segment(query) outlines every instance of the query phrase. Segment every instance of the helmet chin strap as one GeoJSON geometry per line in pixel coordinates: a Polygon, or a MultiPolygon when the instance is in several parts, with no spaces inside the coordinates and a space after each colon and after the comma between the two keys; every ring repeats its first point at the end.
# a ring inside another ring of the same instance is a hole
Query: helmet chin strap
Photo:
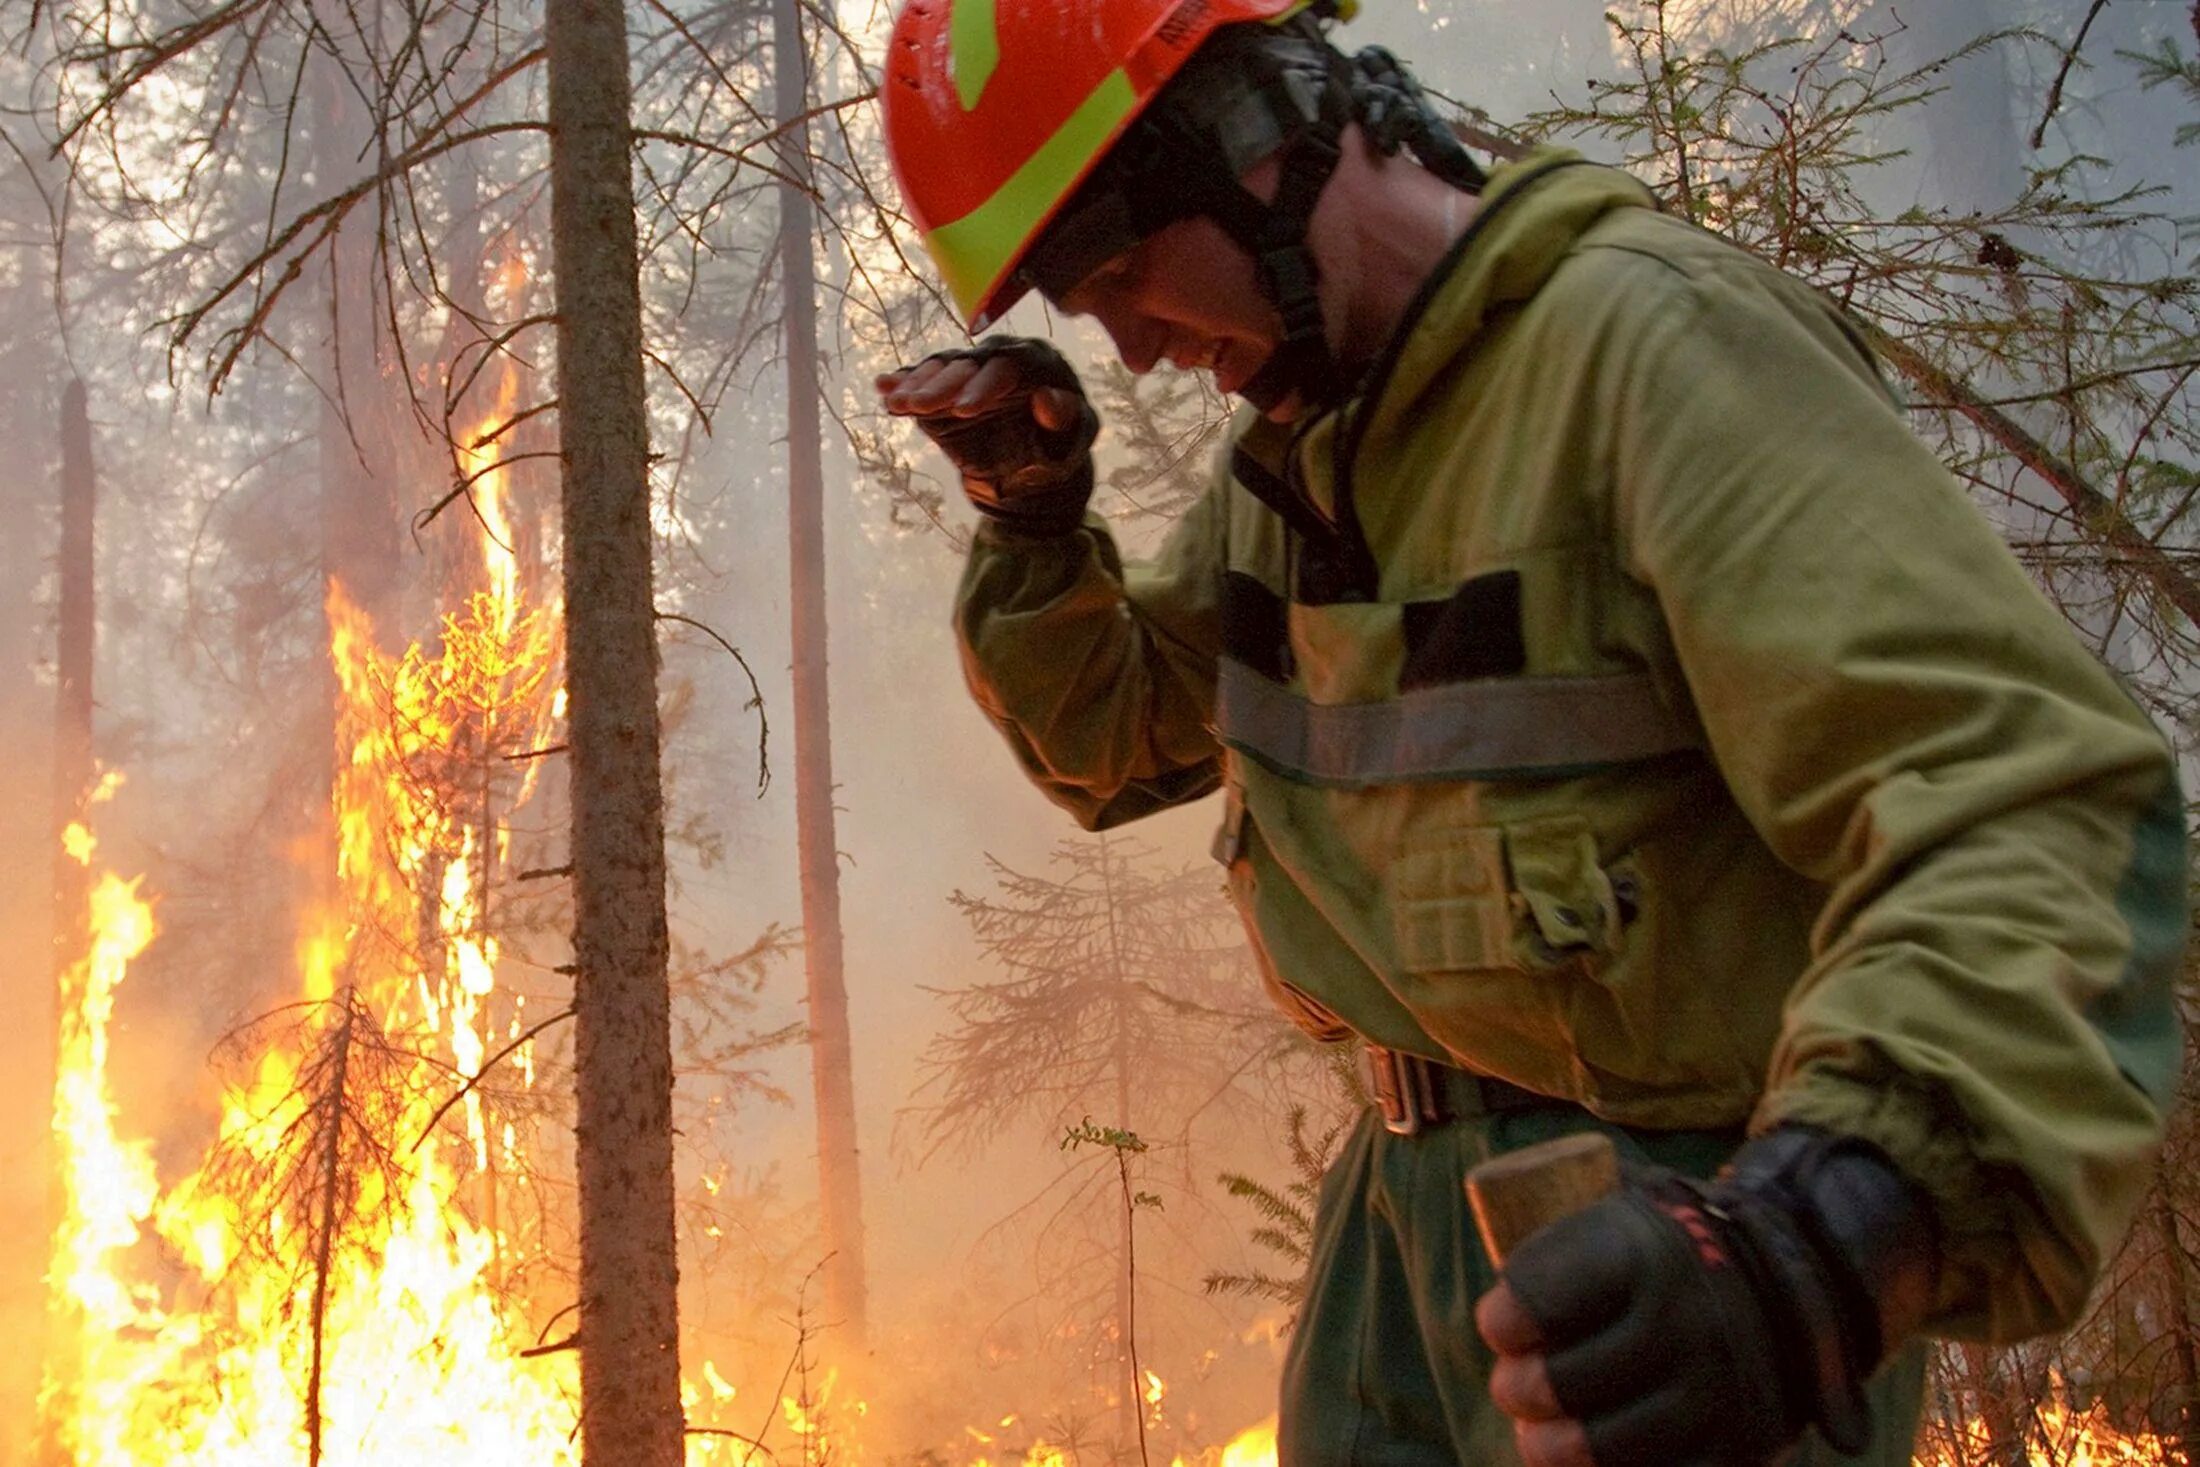
{"type": "Polygon", "coordinates": [[[1319,267],[1306,241],[1313,210],[1340,161],[1344,128],[1358,119],[1371,145],[1387,156],[1409,147],[1421,164],[1460,189],[1477,190],[1484,177],[1395,58],[1378,47],[1348,57],[1328,44],[1317,20],[1303,17],[1281,26],[1226,27],[1210,40],[1092,178],[1059,230],[1056,241],[1073,258],[1048,268],[1036,254],[1032,266],[1043,290],[1049,273],[1070,281],[1098,250],[1069,247],[1085,232],[1103,239],[1145,237],[1174,220],[1198,213],[1214,220],[1255,262],[1260,292],[1281,318],[1282,339],[1238,393],[1266,413],[1295,395],[1310,407],[1341,402],[1353,387],[1329,345],[1321,304],[1319,267]],[[1269,157],[1279,159],[1275,196],[1265,201],[1244,188],[1241,177],[1269,157]]]}
{"type": "Polygon", "coordinates": [[[1283,338],[1238,394],[1265,414],[1295,395],[1307,406],[1330,407],[1348,395],[1352,385],[1329,345],[1319,294],[1320,271],[1306,240],[1312,213],[1340,158],[1345,125],[1358,119],[1371,144],[1386,157],[1408,148],[1422,165],[1460,190],[1478,192],[1486,176],[1428,104],[1419,86],[1387,50],[1371,46],[1348,59],[1323,44],[1326,63],[1319,75],[1306,65],[1286,68],[1262,91],[1275,125],[1286,137],[1275,197],[1264,203],[1236,181],[1247,166],[1225,128],[1195,149],[1207,179],[1199,205],[1255,259],[1261,289],[1282,320],[1283,338]]]}
{"type": "Polygon", "coordinates": [[[1325,132],[1303,138],[1286,159],[1275,202],[1270,207],[1262,240],[1240,239],[1253,254],[1262,290],[1278,312],[1284,328],[1282,340],[1240,392],[1262,412],[1273,410],[1295,391],[1304,404],[1326,405],[1344,396],[1344,375],[1330,347],[1319,292],[1319,269],[1305,238],[1315,202],[1339,158],[1336,140],[1325,132]]]}
{"type": "Polygon", "coordinates": [[[1275,196],[1264,202],[1237,181],[1244,168],[1224,150],[1207,160],[1208,187],[1201,207],[1254,259],[1261,292],[1278,313],[1283,329],[1282,340],[1238,393],[1261,411],[1271,411],[1294,394],[1310,406],[1341,400],[1347,384],[1330,347],[1320,299],[1320,272],[1306,238],[1314,208],[1340,160],[1342,135],[1354,112],[1349,63],[1331,50],[1328,64],[1318,78],[1302,68],[1284,72],[1270,89],[1278,112],[1297,110],[1298,118],[1279,117],[1279,122],[1299,122],[1282,151],[1275,196]]]}
{"type": "Polygon", "coordinates": [[[1330,406],[1332,396],[1341,397],[1335,386],[1339,373],[1326,343],[1284,340],[1269,355],[1258,370],[1238,390],[1237,394],[1264,415],[1273,412],[1297,393],[1299,401],[1306,406],[1330,406]],[[1327,392],[1318,389],[1322,383],[1332,384],[1327,392]]]}

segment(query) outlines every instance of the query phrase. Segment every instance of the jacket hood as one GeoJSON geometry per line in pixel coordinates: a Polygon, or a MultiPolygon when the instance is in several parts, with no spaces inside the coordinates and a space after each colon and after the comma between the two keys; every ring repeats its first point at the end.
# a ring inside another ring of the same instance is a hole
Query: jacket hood
{"type": "Polygon", "coordinates": [[[1285,466],[1301,448],[1328,458],[1334,467],[1327,483],[1302,488],[1317,513],[1336,523],[1346,555],[1367,559],[1354,501],[1355,464],[1364,443],[1411,431],[1425,397],[1445,391],[1442,380],[1456,361],[1478,349],[1486,327],[1538,293],[1591,230],[1616,213],[1657,208],[1646,186],[1622,171],[1590,163],[1570,151],[1547,148],[1499,168],[1487,179],[1474,220],[1423,282],[1390,338],[1339,409],[1291,424],[1271,423],[1247,408],[1237,419],[1238,453],[1288,480],[1285,466]]]}
{"type": "Polygon", "coordinates": [[[1407,409],[1438,372],[1474,342],[1492,318],[1535,295],[1586,233],[1609,215],[1624,210],[1657,208],[1650,189],[1625,172],[1591,163],[1569,150],[1542,149],[1492,172],[1473,223],[1424,284],[1394,336],[1370,370],[1364,400],[1380,420],[1407,409]]]}

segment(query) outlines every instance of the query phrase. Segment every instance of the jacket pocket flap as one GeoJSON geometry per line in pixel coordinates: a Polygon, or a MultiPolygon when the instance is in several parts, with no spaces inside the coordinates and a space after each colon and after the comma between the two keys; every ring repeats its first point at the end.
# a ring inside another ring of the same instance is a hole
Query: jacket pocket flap
{"type": "Polygon", "coordinates": [[[1622,914],[1610,877],[1599,862],[1595,838],[1584,822],[1574,817],[1506,826],[1504,840],[1513,889],[1532,924],[1533,936],[1556,955],[1569,949],[1608,953],[1618,946],[1622,914]]]}

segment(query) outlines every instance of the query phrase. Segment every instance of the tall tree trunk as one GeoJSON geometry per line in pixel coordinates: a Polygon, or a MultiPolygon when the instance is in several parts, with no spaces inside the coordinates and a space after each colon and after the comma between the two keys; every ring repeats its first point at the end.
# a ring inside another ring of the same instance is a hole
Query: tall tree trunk
{"type": "Polygon", "coordinates": [[[84,820],[93,779],[93,670],[95,631],[95,568],[94,535],[96,492],[86,392],[81,381],[71,380],[63,390],[61,412],[62,469],[57,656],[57,702],[54,748],[53,850],[55,855],[54,969],[61,976],[83,958],[86,949],[89,872],[84,864],[61,851],[63,830],[84,820]]]}
{"type": "Polygon", "coordinates": [[[816,297],[817,276],[806,123],[808,59],[795,0],[774,0],[776,106],[782,126],[779,254],[784,287],[783,314],[787,368],[791,621],[798,842],[818,1150],[827,1313],[858,1351],[863,1347],[867,1308],[860,1182],[840,902],[831,759],[816,297]]]}
{"type": "MultiPolygon", "coordinates": [[[[72,999],[75,973],[89,951],[89,869],[65,850],[64,831],[85,821],[95,770],[93,755],[93,684],[96,620],[95,533],[96,485],[86,393],[82,382],[72,379],[63,389],[61,401],[61,504],[58,570],[57,700],[53,752],[52,822],[47,847],[53,859],[53,907],[50,993],[54,996],[46,1027],[46,1074],[55,1075],[61,1016],[72,999]]],[[[40,1459],[49,1463],[69,1463],[71,1451],[49,1433],[69,1413],[65,1404],[76,1388],[77,1353],[72,1347],[75,1328],[63,1301],[49,1294],[40,1351],[51,1410],[42,1421],[40,1459]]],[[[67,1206],[67,1189],[57,1156],[49,1149],[43,1239],[52,1240],[67,1206]]]]}
{"type": "Polygon", "coordinates": [[[580,1272],[581,1441],[587,1467],[680,1467],[684,1453],[680,1391],[667,928],[647,426],[632,167],[631,88],[624,10],[617,0],[548,0],[545,11],[571,760],[580,1272]]]}
{"type": "MultiPolygon", "coordinates": [[[[380,639],[392,636],[400,556],[393,458],[400,432],[410,434],[410,425],[393,409],[378,347],[382,332],[373,285],[376,262],[372,219],[355,217],[339,227],[329,249],[324,298],[327,314],[321,371],[324,380],[318,423],[322,560],[325,574],[374,620],[380,639]]],[[[330,183],[347,180],[359,170],[358,153],[365,129],[356,99],[335,61],[323,60],[314,70],[319,135],[314,149],[319,173],[330,183]]]]}
{"type": "MultiPolygon", "coordinates": [[[[402,639],[396,605],[399,559],[393,453],[400,424],[393,423],[378,348],[381,328],[375,312],[373,220],[354,218],[338,227],[328,249],[319,298],[317,452],[321,585],[320,647],[313,703],[275,793],[284,844],[296,857],[287,863],[287,930],[302,934],[309,922],[342,922],[334,799],[340,694],[326,609],[337,592],[367,615],[376,645],[386,648],[402,639]]],[[[355,174],[366,126],[339,59],[317,55],[312,64],[313,166],[324,187],[337,187],[355,174]]]]}
{"type": "MultiPolygon", "coordinates": [[[[0,521],[11,529],[0,537],[0,747],[12,756],[0,775],[0,1032],[15,1036],[9,1065],[0,1068],[0,1215],[26,1218],[25,1229],[34,1240],[46,1206],[52,1077],[41,1037],[52,1029],[48,802],[44,799],[52,718],[34,673],[42,614],[35,598],[49,550],[49,484],[35,472],[47,456],[25,452],[0,477],[0,521]]],[[[30,1245],[0,1254],[0,1333],[28,1342],[22,1350],[0,1353],[0,1419],[27,1423],[35,1418],[40,1321],[45,1302],[43,1251],[30,1245]]],[[[0,409],[0,440],[32,445],[51,438],[51,410],[31,401],[43,394],[22,391],[0,409]]],[[[26,331],[0,353],[0,373],[40,369],[37,333],[26,331]]],[[[28,1463],[20,1433],[0,1438],[0,1465],[28,1463]]]]}

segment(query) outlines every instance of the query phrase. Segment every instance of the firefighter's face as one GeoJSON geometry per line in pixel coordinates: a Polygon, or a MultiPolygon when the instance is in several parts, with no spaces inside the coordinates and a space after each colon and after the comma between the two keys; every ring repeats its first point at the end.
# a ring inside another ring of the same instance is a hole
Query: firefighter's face
{"type": "MultiPolygon", "coordinates": [[[[1066,313],[1093,318],[1108,332],[1123,363],[1138,374],[1166,361],[1182,369],[1208,371],[1220,392],[1236,393],[1253,377],[1284,337],[1281,318],[1259,288],[1254,261],[1210,218],[1195,216],[1171,224],[1107,261],[1055,302],[1066,313]]],[[[1268,412],[1281,421],[1297,415],[1299,404],[1293,396],[1268,412]]]]}

